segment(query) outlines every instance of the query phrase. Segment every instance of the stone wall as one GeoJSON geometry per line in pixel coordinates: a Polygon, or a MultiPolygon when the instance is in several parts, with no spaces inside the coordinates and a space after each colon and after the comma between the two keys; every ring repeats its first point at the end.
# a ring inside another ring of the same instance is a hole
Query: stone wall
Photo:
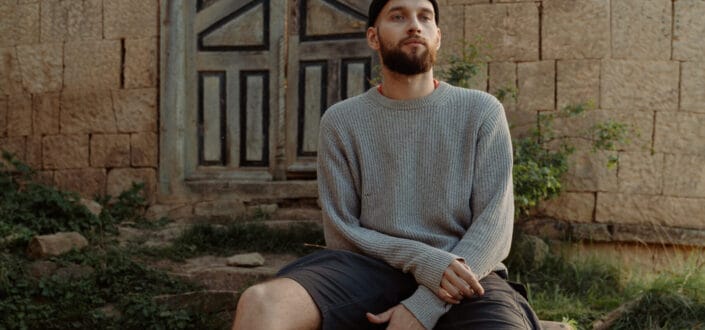
{"type": "Polygon", "coordinates": [[[470,41],[481,40],[480,44],[489,44],[488,52],[491,58],[476,88],[491,91],[511,87],[518,91],[517,99],[506,101],[505,106],[515,134],[521,134],[521,128],[535,123],[537,111],[555,111],[567,105],[590,101],[597,107],[580,118],[555,122],[559,134],[570,136],[596,122],[612,118],[631,125],[635,130],[630,143],[620,147],[618,167],[611,169],[605,167],[608,154],[592,152],[589,147],[577,140],[578,150],[571,158],[571,167],[565,192],[560,198],[544,205],[543,212],[552,217],[589,226],[614,223],[646,228],[660,226],[705,229],[705,84],[705,0],[555,0],[533,1],[511,0],[445,0],[441,17],[445,51],[463,38],[470,41]]]}
{"type": "MultiPolygon", "coordinates": [[[[459,50],[457,41],[481,39],[491,47],[486,52],[492,57],[476,80],[476,88],[493,92],[510,86],[518,91],[517,100],[507,99],[505,106],[516,135],[535,124],[537,111],[551,112],[570,104],[592,101],[597,107],[582,118],[555,123],[560,132],[569,135],[601,119],[614,118],[632,125],[638,133],[619,153],[619,167],[610,170],[604,166],[608,155],[582,147],[571,157],[571,170],[564,196],[543,206],[546,215],[579,224],[598,225],[613,223],[641,226],[661,225],[705,230],[705,105],[705,1],[699,0],[441,0],[442,55],[459,50]]],[[[157,86],[159,71],[159,0],[0,0],[0,147],[8,149],[37,169],[46,181],[87,195],[117,193],[134,180],[146,181],[149,194],[154,196],[158,154],[157,86]]],[[[186,205],[183,214],[195,214],[193,205],[186,205]]]]}
{"type": "Polygon", "coordinates": [[[97,194],[116,194],[128,187],[132,181],[144,181],[151,199],[155,189],[158,154],[157,120],[158,46],[158,0],[0,0],[0,147],[12,152],[39,172],[43,180],[91,197],[97,194]]]}

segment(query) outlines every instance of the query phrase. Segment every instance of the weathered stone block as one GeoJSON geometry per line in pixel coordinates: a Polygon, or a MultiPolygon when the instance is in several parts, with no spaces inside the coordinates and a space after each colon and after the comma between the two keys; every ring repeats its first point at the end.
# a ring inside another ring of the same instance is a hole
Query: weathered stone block
{"type": "Polygon", "coordinates": [[[698,0],[679,0],[674,3],[674,10],[673,55],[673,60],[705,60],[705,38],[702,37],[705,35],[705,20],[701,19],[705,16],[705,2],[698,0]]]}
{"type": "Polygon", "coordinates": [[[107,186],[107,194],[114,196],[119,196],[122,192],[131,188],[133,183],[144,183],[143,193],[148,203],[152,202],[154,198],[156,183],[156,173],[155,169],[149,168],[117,168],[112,170],[108,173],[107,186]]]}
{"type": "Polygon", "coordinates": [[[27,45],[17,46],[18,57],[21,70],[22,80],[25,90],[31,93],[41,93],[58,91],[62,88],[63,61],[62,57],[63,51],[61,43],[47,43],[45,44],[27,45]]]}
{"type": "Polygon", "coordinates": [[[134,133],[130,135],[131,165],[137,167],[156,167],[158,163],[158,136],[156,133],[148,132],[142,133],[134,133]]]}
{"type": "Polygon", "coordinates": [[[515,4],[485,4],[466,6],[465,13],[465,38],[471,40],[477,38],[492,43],[487,55],[494,61],[535,61],[539,59],[539,18],[538,7],[536,3],[517,3],[515,4]]]}
{"type": "Polygon", "coordinates": [[[694,112],[705,112],[705,61],[701,61],[697,62],[681,62],[681,101],[680,103],[681,109],[694,112]]]}
{"type": "Polygon", "coordinates": [[[243,202],[242,201],[223,199],[225,200],[208,201],[197,203],[194,208],[194,215],[201,217],[227,217],[231,219],[236,219],[246,214],[247,210],[243,202]]]}
{"type": "Polygon", "coordinates": [[[612,58],[619,59],[669,60],[671,56],[672,4],[671,0],[613,0],[611,21],[612,35],[612,58]]]}
{"type": "Polygon", "coordinates": [[[36,174],[35,178],[35,182],[46,185],[55,185],[54,176],[54,172],[56,172],[52,170],[50,171],[37,171],[36,174]]]}
{"type": "Polygon", "coordinates": [[[86,91],[116,88],[120,88],[121,47],[120,42],[116,40],[103,40],[99,41],[92,41],[70,42],[64,44],[64,85],[66,89],[86,91]]]}
{"type": "Polygon", "coordinates": [[[665,196],[629,194],[598,193],[597,202],[596,221],[604,223],[635,224],[650,224],[686,228],[705,229],[705,224],[702,220],[702,215],[705,211],[705,199],[699,198],[685,198],[665,196]]]}
{"type": "Polygon", "coordinates": [[[520,111],[553,110],[555,107],[555,61],[541,61],[539,62],[526,62],[517,64],[518,86],[518,94],[517,105],[520,111]]]}
{"type": "Polygon", "coordinates": [[[26,148],[25,163],[29,166],[35,169],[41,168],[42,164],[42,135],[32,135],[27,137],[26,138],[26,148]]]}
{"type": "MultiPolygon", "coordinates": [[[[460,54],[463,48],[463,42],[465,41],[462,28],[463,27],[465,8],[462,3],[453,3],[453,5],[444,7],[443,10],[443,20],[442,18],[439,26],[442,32],[442,45],[439,52],[441,63],[446,63],[450,56],[456,54],[460,54]]],[[[485,1],[486,4],[489,1],[485,1]]]]}
{"type": "Polygon", "coordinates": [[[41,135],[59,134],[60,93],[49,93],[47,94],[39,94],[33,96],[33,128],[34,134],[41,135]]]}
{"type": "Polygon", "coordinates": [[[49,235],[39,235],[32,238],[28,246],[27,251],[29,256],[36,259],[52,256],[58,256],[68,252],[74,249],[80,250],[89,245],[87,239],[77,232],[60,232],[49,235]]]}
{"type": "Polygon", "coordinates": [[[103,3],[104,33],[106,39],[134,38],[135,37],[153,37],[157,36],[157,29],[159,20],[158,9],[159,1],[153,0],[111,0],[103,3]]]}
{"type": "Polygon", "coordinates": [[[130,164],[130,136],[127,134],[95,134],[91,136],[90,147],[90,163],[92,167],[106,167],[110,168],[115,167],[128,167],[130,164]]]}
{"type": "Polygon", "coordinates": [[[542,48],[543,59],[580,59],[584,58],[595,59],[600,59],[609,56],[610,48],[609,42],[610,38],[610,4],[609,0],[586,0],[582,1],[560,0],[543,1],[542,48]]]}
{"type": "Polygon", "coordinates": [[[78,134],[76,135],[52,135],[44,137],[42,143],[43,151],[42,153],[44,169],[67,169],[88,167],[89,150],[88,145],[88,135],[84,134],[78,134]]]}
{"type": "Polygon", "coordinates": [[[528,121],[523,118],[517,118],[513,120],[510,115],[516,110],[516,97],[517,87],[516,83],[517,79],[517,70],[516,63],[512,62],[489,62],[489,92],[499,98],[503,105],[507,113],[510,124],[515,125],[519,125],[523,122],[533,122],[535,121],[535,115],[531,116],[534,118],[528,121]]]}
{"type": "Polygon", "coordinates": [[[146,219],[158,219],[163,217],[167,217],[174,220],[182,220],[191,218],[193,215],[193,205],[186,203],[181,203],[177,204],[154,204],[150,205],[145,214],[146,219]]]}
{"type": "Polygon", "coordinates": [[[253,253],[239,254],[228,257],[226,261],[227,266],[244,267],[255,267],[264,265],[266,259],[259,253],[255,252],[253,253]]]}
{"type": "Polygon", "coordinates": [[[562,220],[574,222],[592,222],[593,218],[593,213],[595,205],[595,193],[584,193],[564,192],[556,198],[541,203],[540,208],[540,212],[547,216],[562,220]]]}
{"type": "Polygon", "coordinates": [[[607,165],[610,153],[601,151],[595,152],[587,150],[577,150],[569,158],[569,169],[566,175],[565,186],[566,190],[575,191],[608,191],[613,192],[618,190],[617,167],[609,168],[607,165]]]}
{"type": "MultiPolygon", "coordinates": [[[[446,0],[447,4],[450,5],[456,5],[473,4],[477,4],[490,3],[490,0],[446,0]]],[[[445,19],[445,7],[444,9],[444,21],[445,19]]]]}
{"type": "Polygon", "coordinates": [[[6,48],[0,48],[0,97],[2,97],[23,92],[22,79],[19,62],[17,59],[16,47],[8,47],[6,48]]]}
{"type": "Polygon", "coordinates": [[[125,53],[124,82],[125,88],[133,88],[156,87],[157,78],[159,74],[158,69],[157,55],[158,49],[158,42],[157,38],[145,38],[143,39],[129,39],[125,40],[125,53]]]}
{"type": "Polygon", "coordinates": [[[157,91],[153,88],[146,89],[116,90],[113,93],[115,111],[117,118],[117,127],[120,132],[157,132],[157,91]]]}
{"type": "Polygon", "coordinates": [[[39,40],[39,4],[30,4],[16,5],[9,4],[5,5],[0,5],[0,47],[37,43],[39,40]]]}
{"type": "Polygon", "coordinates": [[[668,154],[665,156],[664,179],[664,187],[663,191],[664,195],[682,197],[705,197],[705,167],[702,165],[705,164],[705,156],[686,155],[676,154],[668,154]]]}
{"type": "Polygon", "coordinates": [[[664,156],[663,154],[652,154],[648,152],[623,152],[619,154],[619,172],[618,176],[619,182],[619,191],[623,193],[649,194],[656,195],[661,194],[662,189],[664,156]]]}
{"type": "Polygon", "coordinates": [[[57,170],[54,177],[57,187],[65,190],[77,192],[78,193],[85,198],[93,198],[98,195],[104,195],[106,190],[106,173],[105,169],[81,168],[83,169],[57,170]]]}
{"type": "Polygon", "coordinates": [[[0,137],[2,137],[6,135],[7,125],[7,117],[8,109],[7,107],[8,103],[7,99],[1,98],[0,99],[0,137]]]}
{"type": "Polygon", "coordinates": [[[616,143],[616,149],[626,151],[642,151],[651,149],[651,141],[654,120],[653,113],[641,111],[628,111],[606,110],[597,109],[595,110],[588,110],[579,115],[574,116],[555,118],[553,125],[553,131],[556,136],[563,137],[575,138],[575,141],[569,141],[578,147],[593,148],[593,143],[585,139],[594,139],[595,127],[601,124],[607,124],[611,122],[626,124],[626,139],[625,143],[616,143]]]}
{"type": "Polygon", "coordinates": [[[705,114],[687,113],[681,112],[677,113],[657,112],[656,117],[654,140],[654,148],[656,152],[671,153],[678,153],[705,156],[705,114]]]}
{"type": "Polygon", "coordinates": [[[601,72],[601,104],[603,108],[614,109],[648,110],[677,111],[679,80],[679,62],[659,61],[613,61],[609,60],[602,63],[601,72]]]}
{"type": "Polygon", "coordinates": [[[106,90],[97,90],[93,91],[74,91],[62,92],[61,99],[62,108],[60,118],[60,129],[62,133],[113,133],[117,131],[116,120],[116,115],[113,111],[112,96],[110,91],[106,90]]]}
{"type": "MultiPolygon", "coordinates": [[[[24,161],[26,153],[26,137],[9,137],[5,138],[0,138],[0,152],[5,151],[10,153],[14,155],[18,159],[24,161]]],[[[1,157],[0,162],[4,162],[1,157]]]]}
{"type": "Polygon", "coordinates": [[[7,113],[7,136],[26,136],[32,134],[32,102],[31,95],[22,93],[23,94],[16,94],[12,95],[8,98],[7,113]]]}
{"type": "Polygon", "coordinates": [[[47,42],[68,41],[98,39],[102,38],[102,0],[43,0],[41,8],[41,42],[47,42]]]}
{"type": "Polygon", "coordinates": [[[572,105],[591,103],[599,107],[600,81],[600,62],[593,60],[568,60],[564,61],[557,61],[557,105],[559,109],[572,105]]]}

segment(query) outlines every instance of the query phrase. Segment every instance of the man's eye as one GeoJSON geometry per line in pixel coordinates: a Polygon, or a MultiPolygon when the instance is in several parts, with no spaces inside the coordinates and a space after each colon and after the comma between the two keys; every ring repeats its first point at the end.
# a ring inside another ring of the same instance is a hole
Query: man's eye
{"type": "Polygon", "coordinates": [[[433,20],[432,17],[428,16],[423,16],[422,15],[421,20],[425,22],[429,22],[433,20]]]}
{"type": "Polygon", "coordinates": [[[393,15],[392,18],[394,20],[402,20],[405,18],[401,15],[393,15]]]}

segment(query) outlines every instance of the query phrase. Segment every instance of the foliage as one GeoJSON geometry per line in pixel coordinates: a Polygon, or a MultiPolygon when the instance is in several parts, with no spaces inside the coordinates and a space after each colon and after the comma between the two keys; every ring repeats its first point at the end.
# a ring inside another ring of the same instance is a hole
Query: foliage
{"type": "Polygon", "coordinates": [[[79,195],[36,182],[35,171],[4,151],[0,165],[0,329],[29,329],[105,328],[110,329],[137,328],[162,329],[210,328],[209,321],[205,317],[186,310],[168,309],[155,303],[152,296],[194,290],[195,286],[175,279],[162,272],[148,268],[134,261],[130,255],[113,247],[92,246],[84,251],[71,253],[49,259],[59,267],[82,266],[92,270],[79,277],[63,275],[58,271],[49,276],[40,277],[30,275],[33,263],[25,257],[24,249],[32,236],[63,231],[77,231],[94,240],[117,233],[117,225],[126,220],[141,221],[146,204],[141,194],[142,185],[134,185],[114,199],[109,196],[98,198],[105,206],[99,216],[92,215],[80,202],[79,195]],[[104,306],[115,306],[120,315],[109,315],[104,310],[104,306]]]}
{"type": "MultiPolygon", "coordinates": [[[[542,201],[556,197],[561,193],[563,176],[568,170],[568,158],[576,149],[567,142],[567,138],[576,138],[589,141],[595,151],[617,151],[620,143],[626,143],[630,129],[628,125],[610,119],[596,124],[583,132],[576,132],[577,136],[557,136],[553,127],[555,120],[581,116],[584,112],[593,108],[591,103],[569,105],[557,111],[537,114],[537,125],[528,136],[513,138],[514,158],[513,174],[516,214],[521,216],[528,215],[542,201]]],[[[449,68],[442,72],[442,77],[449,83],[457,86],[469,88],[471,79],[478,74],[488,58],[482,55],[482,48],[470,43],[464,43],[460,55],[451,55],[448,60],[449,68]]],[[[516,98],[516,91],[512,86],[496,90],[496,97],[501,101],[511,98],[516,98]]],[[[618,158],[611,154],[606,165],[611,167],[617,164],[618,158]]]]}
{"type": "Polygon", "coordinates": [[[146,327],[152,329],[200,329],[208,326],[208,322],[203,316],[182,310],[169,310],[154,303],[151,297],[158,294],[176,293],[196,289],[193,285],[178,281],[159,271],[149,269],[131,260],[123,252],[116,250],[95,250],[84,252],[74,252],[65,256],[53,258],[52,261],[60,265],[79,265],[91,267],[94,271],[76,279],[56,274],[38,279],[28,275],[29,261],[19,256],[2,252],[0,271],[0,323],[4,328],[15,329],[37,328],[46,329],[89,328],[141,328],[146,327]],[[102,307],[111,305],[116,306],[121,315],[116,316],[106,314],[102,307]]]}
{"type": "Polygon", "coordinates": [[[612,329],[620,330],[645,329],[700,329],[705,328],[705,283],[705,270],[702,264],[680,274],[664,274],[648,285],[643,287],[635,304],[624,313],[613,325],[612,329]]]}
{"type": "Polygon", "coordinates": [[[53,187],[35,182],[35,171],[4,150],[2,156],[4,162],[0,160],[0,237],[5,237],[0,247],[12,245],[14,246],[26,244],[31,237],[37,234],[47,234],[62,231],[75,231],[89,235],[94,228],[102,227],[101,220],[86,209],[80,202],[80,197],[74,193],[61,191],[53,187]]]}

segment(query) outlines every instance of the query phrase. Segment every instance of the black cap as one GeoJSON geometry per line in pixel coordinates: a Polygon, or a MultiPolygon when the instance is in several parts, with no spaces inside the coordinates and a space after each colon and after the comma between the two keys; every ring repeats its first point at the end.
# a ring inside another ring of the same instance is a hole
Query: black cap
{"type": "MultiPolygon", "coordinates": [[[[386,4],[390,0],[373,0],[369,7],[368,16],[368,22],[367,26],[369,27],[373,26],[382,9],[386,4]]],[[[435,21],[437,25],[439,22],[439,13],[438,4],[436,0],[429,0],[432,4],[434,9],[435,21]]]]}

